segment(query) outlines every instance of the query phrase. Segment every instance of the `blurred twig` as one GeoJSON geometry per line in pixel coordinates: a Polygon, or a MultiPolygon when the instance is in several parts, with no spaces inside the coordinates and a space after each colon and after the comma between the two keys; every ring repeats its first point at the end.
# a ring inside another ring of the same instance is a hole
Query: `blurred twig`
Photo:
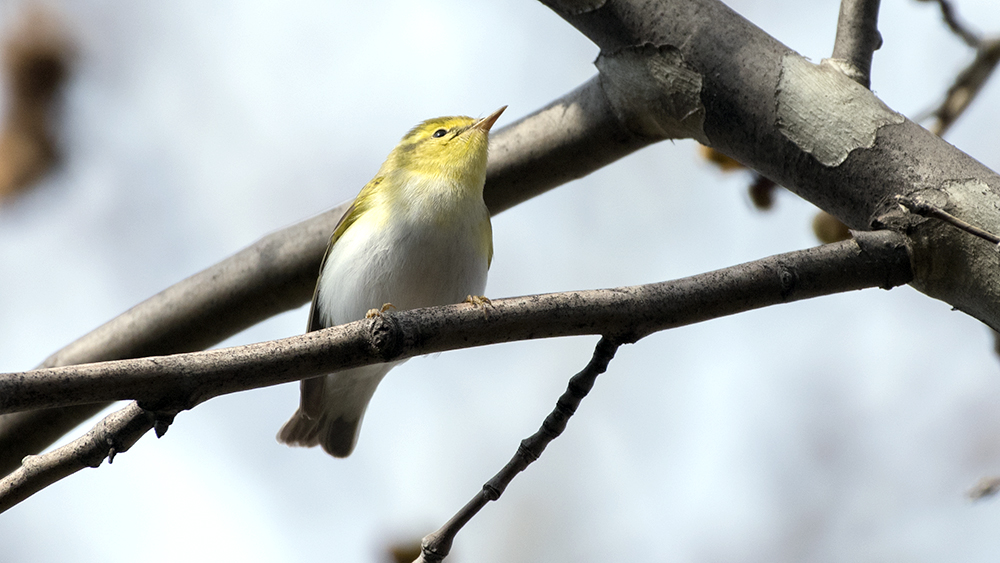
{"type": "Polygon", "coordinates": [[[946,94],[944,101],[936,108],[926,114],[935,117],[935,122],[928,128],[937,135],[943,136],[964,112],[979,93],[983,86],[992,75],[1000,58],[1000,38],[986,39],[966,26],[958,19],[954,9],[948,0],[919,0],[924,2],[933,1],[939,5],[943,19],[951,31],[967,45],[976,50],[976,56],[970,64],[959,72],[946,94]]]}
{"type": "Polygon", "coordinates": [[[918,0],[926,2],[936,2],[939,6],[944,20],[953,33],[957,35],[968,45],[974,48],[978,47],[980,40],[979,35],[969,29],[958,20],[949,0],[918,0]]]}
{"type": "Polygon", "coordinates": [[[935,117],[935,123],[929,128],[932,132],[940,136],[944,135],[964,112],[979,93],[983,86],[992,75],[1000,58],[1000,37],[982,41],[977,48],[976,56],[972,63],[960,72],[948,90],[944,102],[936,109],[930,113],[935,117]]]}
{"type": "Polygon", "coordinates": [[[1000,491],[1000,477],[993,476],[991,477],[984,477],[966,494],[973,500],[980,500],[995,496],[998,491],[1000,491]]]}

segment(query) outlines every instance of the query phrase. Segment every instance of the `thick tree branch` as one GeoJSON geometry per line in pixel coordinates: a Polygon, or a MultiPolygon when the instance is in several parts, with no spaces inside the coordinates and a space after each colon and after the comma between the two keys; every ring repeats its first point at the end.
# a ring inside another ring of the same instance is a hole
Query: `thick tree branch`
{"type": "MultiPolygon", "coordinates": [[[[49,357],[40,367],[49,367],[201,350],[267,318],[306,303],[312,294],[321,258],[333,228],[347,207],[346,203],[326,213],[271,234],[228,259],[186,279],[143,302],[49,357]]],[[[585,175],[652,142],[628,132],[618,122],[596,78],[543,108],[496,132],[492,139],[485,198],[493,213],[500,212],[560,184],[585,175]]],[[[108,406],[100,403],[0,416],[0,474],[7,474],[19,465],[22,457],[42,450],[76,425],[108,406]]]]}
{"type": "Polygon", "coordinates": [[[780,303],[869,287],[891,288],[911,280],[910,255],[903,236],[889,231],[869,233],[855,233],[856,239],[776,256],[675,281],[641,286],[495,300],[487,309],[457,305],[400,312],[277,341],[204,352],[54,368],[0,375],[0,411],[129,398],[140,399],[147,411],[136,405],[122,421],[116,412],[85,437],[41,457],[28,457],[27,465],[0,482],[0,508],[9,507],[47,485],[82,468],[97,466],[109,450],[122,451],[153,425],[156,416],[169,421],[175,412],[221,394],[291,381],[341,368],[446,350],[525,339],[584,334],[608,335],[616,342],[631,342],[653,332],[780,303]]]}
{"type": "Polygon", "coordinates": [[[628,122],[638,134],[688,118],[692,137],[748,165],[858,230],[882,225],[910,234],[914,245],[914,287],[995,327],[1000,327],[1000,272],[992,245],[959,230],[900,210],[895,196],[922,197],[955,216],[991,232],[1000,232],[1000,176],[882,103],[871,92],[825,65],[813,65],[716,0],[657,1],[649,0],[607,0],[603,2],[547,0],[551,8],[595,42],[602,49],[597,61],[603,85],[627,83],[629,88],[605,88],[614,106],[627,109],[628,122]],[[703,116],[699,124],[689,117],[703,116]],[[637,98],[644,103],[626,103],[637,98]]]}
{"type": "Polygon", "coordinates": [[[877,27],[880,0],[842,0],[840,8],[835,41],[832,57],[823,62],[833,64],[847,76],[865,87],[870,89],[870,76],[873,54],[883,43],[877,27]]]}

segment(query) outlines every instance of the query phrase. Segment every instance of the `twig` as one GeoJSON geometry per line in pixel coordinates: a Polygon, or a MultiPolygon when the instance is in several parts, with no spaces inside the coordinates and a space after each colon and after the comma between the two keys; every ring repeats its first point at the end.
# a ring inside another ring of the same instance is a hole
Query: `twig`
{"type": "Polygon", "coordinates": [[[569,419],[592,388],[598,376],[605,372],[620,345],[603,336],[596,347],[591,360],[585,368],[570,379],[566,390],[558,400],[554,409],[546,418],[537,432],[521,442],[512,459],[491,479],[485,484],[480,491],[441,528],[425,537],[421,546],[421,553],[414,563],[435,563],[443,560],[450,552],[455,536],[488,502],[498,500],[515,476],[540,457],[547,445],[564,431],[569,419]]]}
{"type": "Polygon", "coordinates": [[[980,92],[995,70],[1000,59],[1000,38],[978,42],[976,56],[972,63],[960,72],[948,90],[945,99],[938,108],[929,113],[937,119],[931,126],[929,130],[942,137],[965,111],[980,92]]]}
{"type": "Polygon", "coordinates": [[[995,496],[1000,490],[1000,477],[994,476],[984,477],[966,494],[970,499],[978,501],[995,496]]]}
{"type": "Polygon", "coordinates": [[[124,408],[107,416],[92,429],[76,440],[45,454],[25,457],[20,467],[0,481],[0,512],[5,511],[40,490],[82,469],[99,467],[105,458],[112,462],[116,454],[126,451],[154,425],[154,415],[142,409],[134,401],[124,408]]]}
{"type": "Polygon", "coordinates": [[[897,196],[896,199],[898,203],[913,213],[926,217],[935,218],[996,245],[1000,245],[1000,237],[983,229],[969,223],[941,209],[926,202],[916,200],[902,196],[897,196]]]}
{"type": "Polygon", "coordinates": [[[877,27],[880,0],[842,0],[839,15],[835,43],[831,59],[826,59],[825,63],[834,65],[850,78],[870,89],[870,76],[873,53],[882,45],[882,39],[877,27]]]}
{"type": "MultiPolygon", "coordinates": [[[[869,287],[891,288],[913,279],[906,237],[890,231],[857,232],[852,240],[779,255],[675,281],[632,287],[492,300],[488,319],[472,306],[456,305],[400,312],[287,339],[220,350],[0,375],[0,402],[4,409],[49,406],[83,400],[110,400],[126,396],[143,399],[151,410],[173,412],[220,394],[294,380],[346,367],[458,348],[525,339],[584,334],[611,334],[617,342],[629,342],[658,331],[776,304],[869,287]]],[[[122,426],[153,424],[147,411],[138,410],[122,426]]],[[[55,481],[22,485],[22,490],[34,492],[55,481]]],[[[132,443],[112,433],[103,443],[132,443]]],[[[6,499],[0,489],[0,507],[17,503],[6,499]]],[[[62,469],[58,476],[70,475],[74,470],[62,469]]]]}
{"type": "Polygon", "coordinates": [[[935,0],[939,6],[944,20],[950,29],[964,41],[969,46],[975,48],[979,46],[980,38],[977,34],[969,29],[959,22],[951,5],[949,0],[935,0]]]}

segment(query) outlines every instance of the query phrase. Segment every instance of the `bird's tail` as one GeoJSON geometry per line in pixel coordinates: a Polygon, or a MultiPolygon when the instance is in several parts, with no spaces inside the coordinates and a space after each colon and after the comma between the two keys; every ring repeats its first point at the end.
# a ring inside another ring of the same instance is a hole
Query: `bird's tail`
{"type": "Polygon", "coordinates": [[[301,381],[300,386],[301,391],[300,406],[293,415],[282,427],[277,436],[277,441],[293,446],[312,447],[320,444],[325,451],[336,457],[346,457],[351,454],[356,444],[361,423],[368,404],[382,378],[396,364],[392,363],[361,367],[301,381]]]}

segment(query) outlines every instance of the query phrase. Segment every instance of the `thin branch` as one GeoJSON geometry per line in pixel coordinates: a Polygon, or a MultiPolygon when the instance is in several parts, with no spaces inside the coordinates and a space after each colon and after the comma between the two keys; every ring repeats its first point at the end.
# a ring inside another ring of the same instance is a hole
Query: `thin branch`
{"type": "MultiPolygon", "coordinates": [[[[912,276],[908,246],[904,236],[888,231],[856,233],[852,240],[784,254],[676,281],[632,287],[492,300],[487,316],[480,308],[460,305],[405,311],[281,340],[221,350],[66,367],[0,375],[0,407],[4,410],[71,404],[80,400],[105,401],[128,397],[139,398],[166,423],[176,411],[224,393],[295,380],[341,368],[447,350],[516,340],[582,334],[611,334],[616,342],[631,342],[653,332],[780,303],[869,287],[890,288],[908,282],[912,276]]],[[[74,471],[60,466],[77,467],[72,444],[52,451],[54,468],[46,474],[66,476],[74,471]]],[[[54,481],[29,476],[18,490],[34,492],[54,481]]],[[[123,426],[152,424],[149,413],[140,409],[123,426]]],[[[102,434],[103,443],[129,443],[130,437],[102,434]]],[[[0,487],[0,507],[14,505],[5,496],[11,493],[0,487]]]]}
{"type": "Polygon", "coordinates": [[[994,476],[982,477],[979,482],[971,489],[967,492],[967,496],[971,499],[977,501],[993,497],[1000,491],[1000,477],[994,476]]]}
{"type": "Polygon", "coordinates": [[[870,76],[873,53],[882,45],[882,39],[877,27],[880,0],[842,0],[839,15],[835,43],[831,59],[826,59],[825,63],[834,65],[851,79],[870,89],[870,76]]]}
{"type": "Polygon", "coordinates": [[[537,433],[522,441],[512,459],[491,479],[486,483],[478,493],[443,526],[423,539],[420,556],[416,559],[416,563],[429,563],[442,561],[449,554],[456,535],[488,502],[498,500],[515,476],[540,457],[549,443],[563,433],[569,420],[593,387],[597,377],[605,371],[620,345],[605,337],[598,342],[591,360],[585,368],[570,379],[566,390],[558,400],[553,411],[546,417],[537,433]]]}
{"type": "MultiPolygon", "coordinates": [[[[49,367],[202,350],[266,318],[301,305],[311,297],[321,258],[333,228],[346,208],[346,203],[330,211],[267,236],[241,252],[169,288],[138,305],[49,357],[40,367],[49,367]]],[[[484,196],[491,211],[495,214],[568,181],[579,178],[655,141],[633,135],[621,126],[606,99],[597,77],[546,106],[493,134],[484,196]]],[[[0,416],[0,475],[16,469],[22,457],[42,450],[70,429],[108,405],[104,403],[0,416]]]]}
{"type": "Polygon", "coordinates": [[[976,56],[972,63],[960,72],[953,83],[949,88],[944,100],[939,107],[930,113],[935,117],[935,122],[931,125],[930,130],[937,135],[943,136],[948,130],[961,116],[982,90],[983,86],[992,76],[1000,59],[1000,37],[978,43],[976,56]]]}
{"type": "Polygon", "coordinates": [[[530,339],[593,334],[609,335],[629,343],[650,333],[767,306],[867,287],[892,287],[909,281],[911,275],[908,251],[902,235],[890,232],[859,233],[850,241],[791,252],[677,280],[630,287],[548,294],[492,300],[486,315],[481,308],[463,304],[387,313],[380,316],[280,340],[201,352],[51,368],[0,375],[0,412],[128,399],[138,400],[145,408],[168,412],[186,409],[219,395],[298,380],[357,366],[470,347],[530,339]]]}
{"type": "Polygon", "coordinates": [[[154,425],[154,416],[133,403],[103,419],[91,430],[73,442],[42,455],[26,456],[18,469],[0,481],[0,512],[5,511],[47,486],[82,469],[99,467],[106,457],[111,463],[115,455],[128,450],[134,443],[154,425]]]}
{"type": "Polygon", "coordinates": [[[981,228],[971,224],[925,201],[920,201],[905,197],[900,196],[896,198],[898,203],[913,213],[926,217],[935,218],[973,235],[983,239],[995,245],[1000,245],[1000,237],[981,228]]]}
{"type": "Polygon", "coordinates": [[[978,34],[977,34],[958,21],[956,14],[949,0],[935,0],[939,6],[944,20],[953,33],[957,34],[969,47],[977,48],[981,40],[978,34]]]}

